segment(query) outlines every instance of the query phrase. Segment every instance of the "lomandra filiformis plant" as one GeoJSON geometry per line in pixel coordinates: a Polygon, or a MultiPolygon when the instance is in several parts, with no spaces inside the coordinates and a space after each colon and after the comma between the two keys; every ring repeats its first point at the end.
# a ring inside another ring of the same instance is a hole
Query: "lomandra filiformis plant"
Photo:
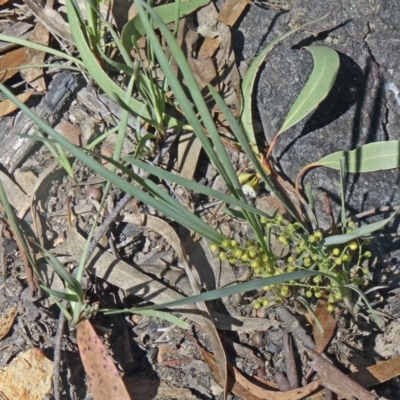
{"type": "MultiPolygon", "coordinates": [[[[349,307],[351,304],[349,287],[353,285],[359,287],[366,285],[369,272],[368,267],[363,265],[365,260],[371,257],[371,252],[364,248],[370,243],[369,239],[354,240],[340,247],[325,246],[322,232],[316,231],[310,234],[303,229],[299,223],[287,223],[281,215],[273,219],[262,218],[261,221],[265,227],[266,235],[265,240],[269,245],[267,250],[251,239],[242,245],[235,240],[225,239],[220,246],[212,245],[212,251],[219,251],[219,259],[228,260],[230,264],[238,267],[245,265],[250,267],[254,276],[264,278],[302,270],[314,270],[320,272],[319,275],[309,278],[304,278],[298,281],[291,280],[285,283],[267,286],[263,288],[267,295],[258,298],[253,302],[256,309],[270,305],[271,299],[276,303],[281,303],[284,299],[303,294],[307,298],[320,298],[325,292],[328,302],[328,310],[333,312],[335,303],[343,300],[349,307]],[[287,254],[284,258],[280,258],[272,252],[270,243],[272,235],[276,236],[287,254]]],[[[349,223],[347,228],[348,232],[355,229],[354,223],[349,223]]]]}

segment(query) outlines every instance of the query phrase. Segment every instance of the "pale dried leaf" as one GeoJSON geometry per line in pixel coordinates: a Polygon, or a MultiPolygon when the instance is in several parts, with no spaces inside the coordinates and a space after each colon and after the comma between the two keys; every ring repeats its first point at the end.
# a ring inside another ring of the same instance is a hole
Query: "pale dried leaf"
{"type": "Polygon", "coordinates": [[[206,37],[198,53],[197,60],[202,60],[208,58],[212,58],[215,54],[219,47],[221,43],[221,39],[217,37],[217,38],[206,37]]]}
{"type": "Polygon", "coordinates": [[[21,169],[17,168],[14,173],[14,176],[15,180],[25,193],[32,193],[36,185],[38,179],[36,175],[31,171],[30,170],[26,171],[22,171],[21,169]]]}
{"type": "Polygon", "coordinates": [[[2,394],[8,399],[29,400],[42,400],[47,394],[51,393],[52,388],[53,366],[53,362],[46,358],[43,352],[37,348],[33,348],[13,359],[6,369],[0,371],[0,386],[2,394]]]}
{"type": "Polygon", "coordinates": [[[226,0],[222,7],[218,16],[217,20],[222,23],[229,26],[233,26],[240,17],[246,8],[249,4],[249,0],[226,0]]]}
{"type": "Polygon", "coordinates": [[[52,34],[57,36],[74,44],[74,40],[71,33],[69,25],[62,17],[60,13],[47,5],[42,8],[39,4],[32,0],[25,0],[25,3],[30,9],[35,16],[52,34]]]}
{"type": "Polygon", "coordinates": [[[0,178],[4,187],[8,200],[13,207],[14,207],[17,212],[18,217],[21,218],[25,215],[26,211],[30,206],[30,196],[25,194],[16,183],[9,178],[6,174],[0,171],[0,178]]]}
{"type": "Polygon", "coordinates": [[[9,71],[9,69],[16,68],[21,66],[25,64],[27,48],[23,47],[8,52],[2,57],[0,59],[0,82],[3,83],[18,73],[18,70],[16,69],[9,71]]]}
{"type": "Polygon", "coordinates": [[[0,340],[4,338],[8,333],[13,325],[14,321],[15,318],[18,313],[17,307],[13,306],[12,306],[9,310],[0,316],[0,340]]]}
{"type": "Polygon", "coordinates": [[[177,159],[177,170],[179,174],[187,179],[192,180],[194,176],[196,169],[198,161],[199,156],[202,148],[201,144],[196,135],[192,132],[188,132],[180,135],[178,144],[177,159]]]}
{"type": "MultiPolygon", "coordinates": [[[[32,24],[26,23],[28,22],[19,21],[12,24],[1,32],[5,35],[15,37],[27,40],[29,39],[31,33],[30,31],[32,28],[32,24]]],[[[0,42],[0,54],[15,48],[19,46],[15,44],[7,42],[0,42]]]]}
{"type": "Polygon", "coordinates": [[[88,379],[90,391],[93,396],[94,400],[108,400],[112,399],[125,400],[130,400],[130,397],[126,389],[121,377],[118,372],[112,358],[94,330],[89,320],[83,320],[77,324],[77,341],[82,362],[84,366],[88,379]]]}
{"type": "MultiPolygon", "coordinates": [[[[7,115],[19,109],[19,108],[15,103],[10,100],[6,100],[1,102],[0,103],[0,117],[6,116],[7,115]]],[[[25,103],[31,96],[33,92],[34,91],[28,91],[17,96],[18,99],[23,103],[25,103]]]]}
{"type": "Polygon", "coordinates": [[[79,125],[73,124],[63,119],[58,125],[56,125],[54,129],[70,142],[76,146],[82,147],[87,145],[87,142],[83,135],[82,130],[79,125]]]}
{"type": "MultiPolygon", "coordinates": [[[[46,90],[46,83],[43,76],[43,68],[30,68],[21,70],[21,74],[24,78],[28,84],[38,91],[42,92],[46,90]]],[[[41,23],[37,22],[30,38],[30,41],[41,45],[48,46],[50,37],[48,29],[41,23]]],[[[26,53],[26,57],[25,62],[27,65],[32,64],[40,64],[44,63],[46,53],[32,48],[28,48],[26,53]]]]}

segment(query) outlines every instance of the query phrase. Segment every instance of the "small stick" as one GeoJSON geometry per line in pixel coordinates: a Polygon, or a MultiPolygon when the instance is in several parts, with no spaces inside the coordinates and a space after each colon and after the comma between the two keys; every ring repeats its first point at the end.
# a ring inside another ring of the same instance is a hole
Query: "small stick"
{"type": "MultiPolygon", "coordinates": [[[[54,353],[53,376],[53,392],[54,400],[60,400],[60,375],[61,353],[62,340],[65,323],[66,318],[63,312],[60,309],[60,314],[58,319],[56,337],[55,336],[54,353]]],[[[67,303],[65,301],[64,307],[67,303]]]]}
{"type": "Polygon", "coordinates": [[[291,338],[288,332],[284,332],[283,339],[283,346],[286,365],[286,373],[288,381],[290,385],[290,389],[295,389],[299,388],[299,382],[297,369],[295,359],[292,342],[291,338]]]}
{"type": "Polygon", "coordinates": [[[345,398],[353,397],[359,400],[376,400],[377,398],[374,394],[365,389],[359,384],[341,372],[314,350],[307,346],[303,346],[313,361],[310,364],[313,369],[318,373],[318,378],[322,385],[332,391],[345,398]]]}

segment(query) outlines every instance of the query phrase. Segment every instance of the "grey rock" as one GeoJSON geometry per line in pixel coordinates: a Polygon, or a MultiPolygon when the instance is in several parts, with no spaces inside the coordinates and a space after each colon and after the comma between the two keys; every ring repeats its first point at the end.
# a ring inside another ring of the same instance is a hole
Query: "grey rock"
{"type": "MultiPolygon", "coordinates": [[[[333,152],[353,149],[367,143],[399,139],[400,99],[400,5],[392,1],[371,2],[363,0],[355,2],[336,0],[329,2],[294,0],[288,13],[251,8],[236,29],[238,39],[235,44],[239,60],[251,56],[285,31],[308,22],[334,10],[327,18],[311,25],[288,37],[282,44],[275,48],[267,60],[258,80],[255,97],[266,140],[270,142],[282,124],[287,113],[306,82],[312,70],[313,62],[311,54],[300,48],[311,45],[326,45],[336,50],[340,57],[340,68],[336,82],[330,94],[309,117],[281,135],[273,153],[287,179],[293,183],[303,167],[333,152]]],[[[346,197],[348,214],[353,214],[376,207],[400,203],[399,178],[399,169],[362,174],[347,174],[346,197]]],[[[338,172],[325,168],[316,168],[306,174],[303,184],[311,183],[316,201],[320,224],[326,229],[330,224],[324,200],[324,192],[330,198],[336,217],[340,209],[340,184],[338,172]]]]}

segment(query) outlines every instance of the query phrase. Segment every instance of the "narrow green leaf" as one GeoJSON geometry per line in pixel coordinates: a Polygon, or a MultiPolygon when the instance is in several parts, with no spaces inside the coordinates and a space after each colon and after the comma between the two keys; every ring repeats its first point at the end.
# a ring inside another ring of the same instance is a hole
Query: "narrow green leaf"
{"type": "Polygon", "coordinates": [[[65,293],[53,290],[43,285],[40,285],[43,290],[56,298],[63,299],[61,300],[66,300],[73,303],[79,303],[80,301],[78,297],[74,294],[65,293]]]}
{"type": "MultiPolygon", "coordinates": [[[[163,5],[153,8],[154,11],[165,24],[168,24],[175,21],[176,15],[176,9],[179,8],[179,19],[190,14],[199,8],[208,4],[211,0],[192,0],[190,1],[186,1],[179,4],[173,3],[163,5]]],[[[128,52],[132,49],[133,37],[136,41],[145,34],[145,29],[139,16],[136,16],[125,25],[122,31],[121,38],[123,45],[128,52]]],[[[160,25],[157,21],[154,21],[153,26],[154,29],[158,29],[160,25]]]]}
{"type": "Polygon", "coordinates": [[[352,284],[347,284],[349,285],[345,285],[345,286],[359,294],[367,306],[375,322],[379,328],[383,328],[382,327],[380,320],[379,320],[375,311],[372,307],[366,296],[357,286],[352,284]]]}
{"type": "Polygon", "coordinates": [[[260,289],[262,287],[286,282],[312,276],[321,275],[321,272],[310,270],[303,270],[266,278],[262,278],[239,284],[206,292],[179,300],[167,303],[143,307],[135,308],[135,312],[140,312],[144,310],[155,310],[173,307],[200,302],[215,300],[224,297],[239,293],[243,293],[248,291],[260,289]]]}
{"type": "MultiPolygon", "coordinates": [[[[100,66],[97,59],[94,56],[86,40],[83,32],[86,28],[80,24],[80,21],[75,0],[67,0],[67,12],[69,22],[74,39],[80,55],[88,73],[104,92],[111,98],[115,100],[122,99],[125,97],[125,91],[116,84],[105,72],[100,66]]],[[[131,112],[160,129],[160,127],[147,110],[143,107],[143,103],[131,97],[128,104],[131,112]]],[[[171,128],[180,126],[179,122],[175,119],[165,115],[165,126],[171,128]]]]}
{"type": "Polygon", "coordinates": [[[334,50],[324,46],[310,46],[305,48],[312,53],[314,61],[314,68],[308,81],[288,113],[282,126],[278,131],[277,136],[299,122],[314,110],[325,99],[335,82],[340,63],[338,53],[334,50]]]}
{"type": "Polygon", "coordinates": [[[180,318],[170,313],[154,310],[145,310],[127,309],[129,310],[121,309],[123,310],[115,309],[102,309],[98,312],[102,312],[107,315],[117,314],[129,312],[135,314],[150,316],[166,320],[181,328],[181,329],[188,330],[190,326],[190,324],[184,321],[180,318]]]}
{"type": "Polygon", "coordinates": [[[260,67],[269,53],[281,42],[287,37],[306,26],[314,23],[326,18],[329,14],[329,13],[320,18],[312,21],[286,33],[280,36],[269,44],[253,61],[243,79],[241,87],[242,95],[242,111],[240,117],[240,122],[249,142],[253,147],[255,153],[259,154],[253,127],[253,120],[252,101],[255,81],[260,67]]]}
{"type": "Polygon", "coordinates": [[[400,140],[395,140],[393,141],[389,141],[372,143],[361,146],[351,151],[341,151],[330,154],[311,164],[307,167],[318,166],[322,166],[337,170],[340,170],[340,161],[343,157],[345,161],[346,172],[353,173],[357,173],[370,172],[374,171],[392,169],[400,167],[400,140]]]}
{"type": "Polygon", "coordinates": [[[362,237],[369,236],[373,232],[381,229],[395,217],[396,217],[400,210],[400,207],[388,218],[381,221],[376,222],[369,224],[364,225],[361,227],[349,233],[340,235],[336,235],[330,236],[324,239],[324,244],[327,246],[343,244],[355,239],[362,237]]]}
{"type": "MultiPolygon", "coordinates": [[[[44,131],[73,155],[80,160],[90,168],[105,178],[111,181],[125,192],[154,208],[175,221],[215,243],[220,243],[224,240],[224,236],[211,227],[205,222],[195,215],[190,213],[176,200],[174,208],[163,201],[160,201],[147,193],[146,191],[127,181],[123,178],[109,170],[93,159],[78,147],[75,146],[48,125],[43,119],[39,117],[16,97],[13,93],[0,83],[0,90],[5,96],[11,100],[31,119],[44,131]]],[[[148,190],[152,190],[145,180],[136,175],[134,179],[148,190]]],[[[32,137],[32,139],[39,140],[44,140],[44,138],[36,137],[32,137]]],[[[163,189],[158,188],[160,192],[163,189]]],[[[167,194],[164,192],[163,197],[167,194]]]]}

